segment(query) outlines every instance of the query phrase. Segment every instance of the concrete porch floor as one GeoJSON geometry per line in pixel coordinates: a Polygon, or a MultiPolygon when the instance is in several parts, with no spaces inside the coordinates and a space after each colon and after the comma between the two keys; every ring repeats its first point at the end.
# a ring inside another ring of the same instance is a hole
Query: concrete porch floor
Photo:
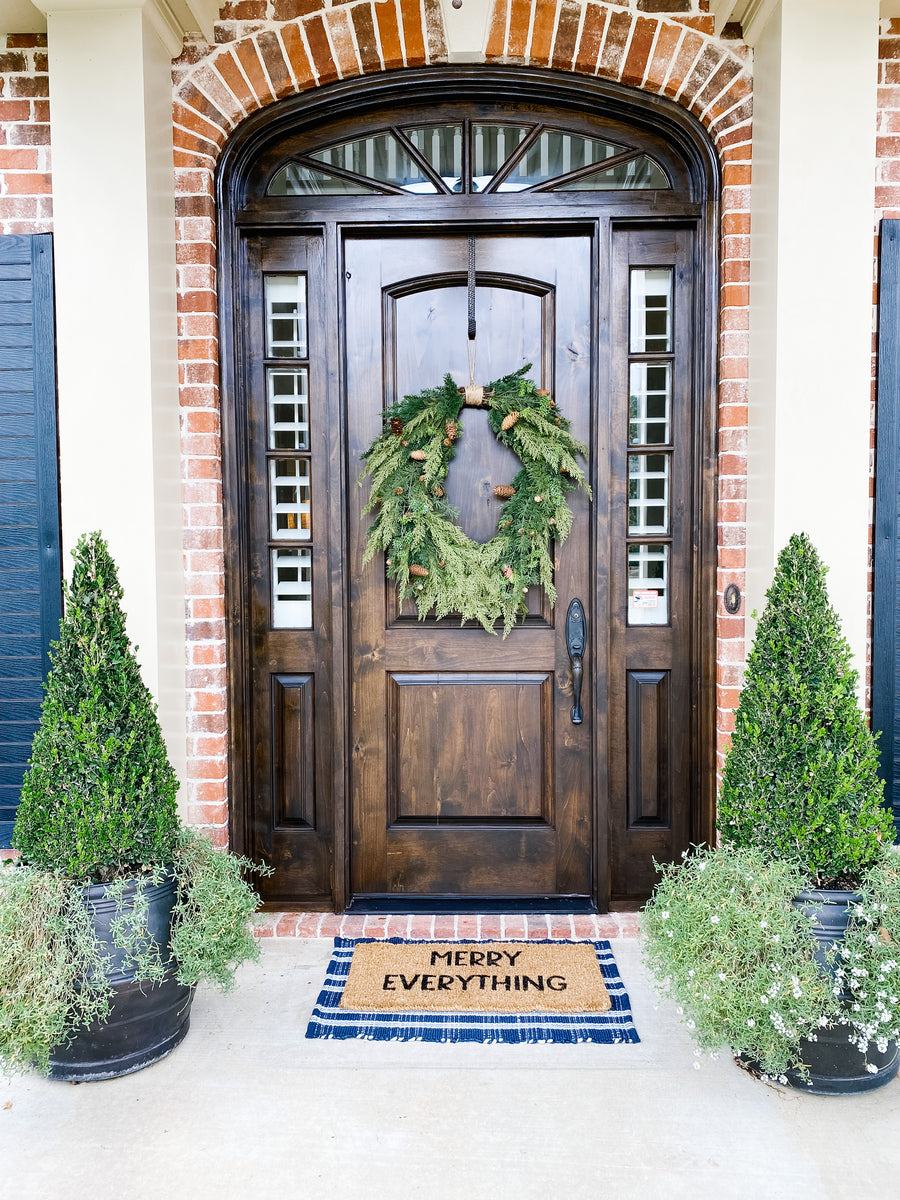
{"type": "Polygon", "coordinates": [[[690,1200],[770,1197],[774,1200],[886,1200],[900,1195],[900,1081],[855,1099],[814,1097],[760,1084],[723,1056],[696,1069],[692,1043],[670,1004],[656,999],[634,939],[615,939],[612,948],[631,998],[640,1045],[521,1046],[305,1040],[305,1026],[333,945],[329,939],[267,938],[260,962],[242,967],[234,993],[198,992],[188,1038],[167,1059],[134,1075],[100,1083],[73,1085],[32,1076],[0,1081],[0,1196],[24,1200],[114,1200],[235,1198],[489,1200],[690,1200]]]}

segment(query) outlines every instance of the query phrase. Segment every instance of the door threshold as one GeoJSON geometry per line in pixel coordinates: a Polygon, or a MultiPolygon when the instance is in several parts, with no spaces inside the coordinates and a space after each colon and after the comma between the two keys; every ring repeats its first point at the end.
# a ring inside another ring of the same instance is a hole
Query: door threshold
{"type": "Polygon", "coordinates": [[[392,894],[388,895],[363,895],[352,897],[345,910],[347,914],[435,915],[456,914],[598,914],[598,908],[589,896],[568,896],[468,898],[439,896],[413,896],[392,894]]]}

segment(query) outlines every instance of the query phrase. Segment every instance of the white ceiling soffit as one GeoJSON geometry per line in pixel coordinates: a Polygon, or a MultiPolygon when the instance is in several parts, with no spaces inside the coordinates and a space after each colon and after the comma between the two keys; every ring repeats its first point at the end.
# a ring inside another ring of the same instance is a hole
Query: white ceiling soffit
{"type": "Polygon", "coordinates": [[[183,35],[189,32],[200,32],[210,44],[214,41],[213,28],[219,14],[220,0],[37,0],[36,4],[28,0],[0,0],[0,34],[45,32],[47,28],[46,13],[51,12],[91,11],[137,7],[146,8],[148,16],[161,37],[174,56],[180,53],[183,35]]]}
{"type": "Polygon", "coordinates": [[[42,33],[46,31],[47,26],[45,14],[41,12],[28,0],[0,0],[0,34],[15,34],[42,33]]]}
{"type": "Polygon", "coordinates": [[[739,22],[742,27],[744,41],[751,45],[755,45],[768,21],[778,4],[778,0],[710,0],[709,9],[714,16],[716,32],[720,33],[725,24],[729,22],[739,22]]]}

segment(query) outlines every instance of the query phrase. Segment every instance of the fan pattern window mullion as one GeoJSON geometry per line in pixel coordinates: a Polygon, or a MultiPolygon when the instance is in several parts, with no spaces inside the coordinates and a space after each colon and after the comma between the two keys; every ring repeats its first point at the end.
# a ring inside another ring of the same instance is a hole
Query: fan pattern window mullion
{"type": "Polygon", "coordinates": [[[672,184],[659,164],[638,150],[607,141],[541,125],[466,120],[462,122],[385,129],[357,139],[314,149],[281,166],[266,189],[269,196],[331,195],[347,194],[440,195],[448,192],[489,193],[666,189],[672,184]]]}

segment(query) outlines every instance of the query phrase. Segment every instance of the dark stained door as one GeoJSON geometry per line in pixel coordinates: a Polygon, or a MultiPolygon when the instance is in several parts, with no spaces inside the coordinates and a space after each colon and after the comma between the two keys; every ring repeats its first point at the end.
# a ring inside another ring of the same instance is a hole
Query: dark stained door
{"type": "MultiPolygon", "coordinates": [[[[369,518],[361,515],[368,489],[354,488],[349,497],[350,662],[351,890],[357,895],[477,897],[590,896],[593,881],[592,750],[597,712],[591,678],[584,681],[584,724],[573,725],[571,674],[565,639],[565,614],[576,596],[586,608],[589,637],[594,623],[590,504],[584,495],[573,493],[574,529],[557,556],[555,611],[537,588],[528,598],[530,616],[505,639],[451,619],[418,621],[413,610],[398,609],[394,585],[385,579],[382,556],[362,567],[369,518]]],[[[348,477],[358,474],[361,455],[381,429],[381,411],[399,397],[439,383],[446,372],[467,383],[466,236],[347,238],[344,252],[348,477]]],[[[477,382],[485,383],[531,362],[533,378],[551,390],[579,440],[592,442],[591,238],[580,236],[533,236],[508,233],[477,237],[477,382]]],[[[492,437],[484,410],[465,409],[463,434],[448,479],[448,494],[468,535],[483,541],[493,536],[500,508],[492,488],[514,476],[518,460],[492,437]]]]}

